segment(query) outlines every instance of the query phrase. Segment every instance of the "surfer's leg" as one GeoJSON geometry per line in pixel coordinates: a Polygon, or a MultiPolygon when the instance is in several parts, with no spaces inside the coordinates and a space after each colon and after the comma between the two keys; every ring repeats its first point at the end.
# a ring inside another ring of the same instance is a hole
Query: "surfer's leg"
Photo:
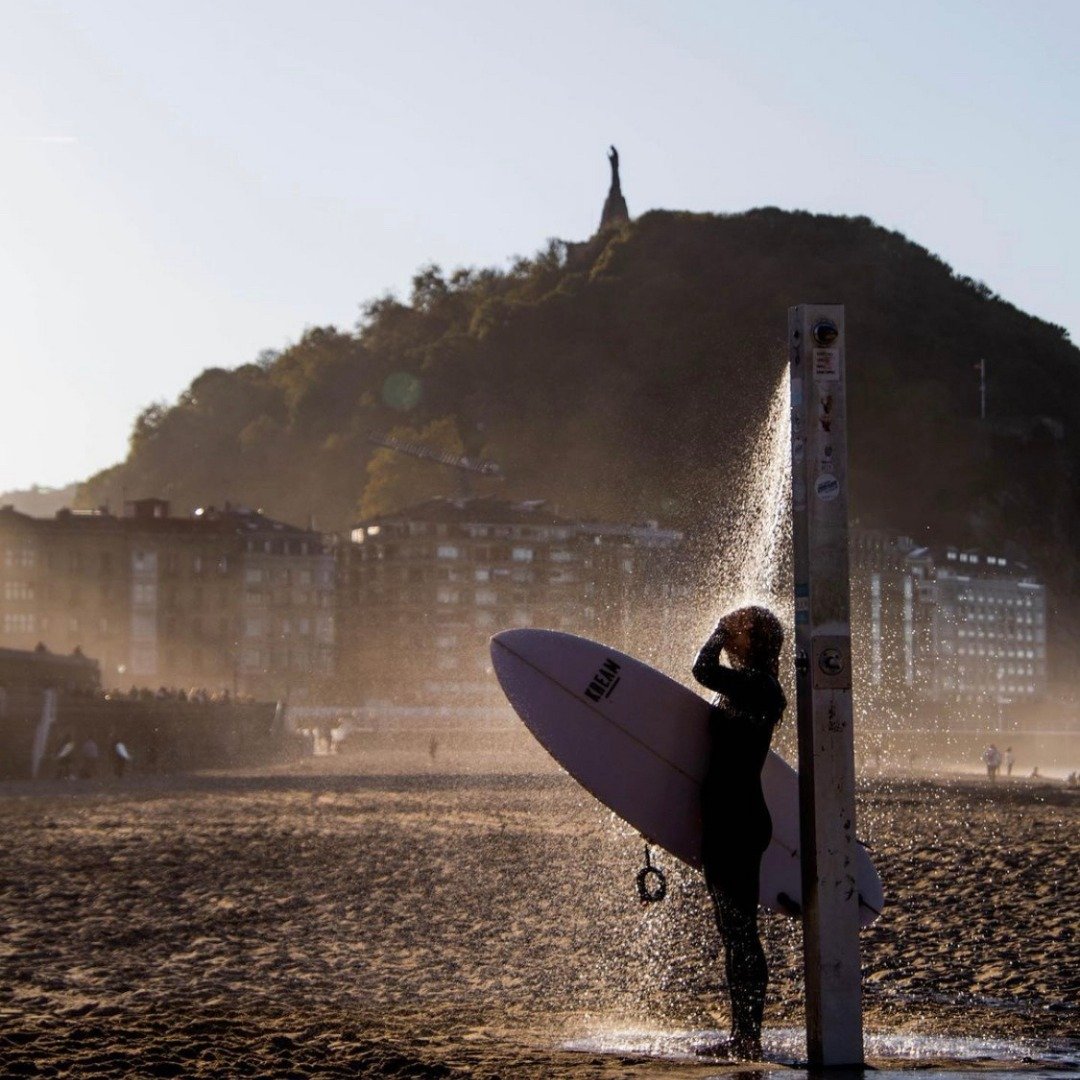
{"type": "Polygon", "coordinates": [[[733,1042],[736,1053],[744,1057],[760,1057],[760,1036],[768,976],[766,957],[759,938],[757,924],[756,894],[750,902],[748,897],[736,897],[717,888],[710,888],[725,948],[725,965],[731,1001],[733,1042]]]}

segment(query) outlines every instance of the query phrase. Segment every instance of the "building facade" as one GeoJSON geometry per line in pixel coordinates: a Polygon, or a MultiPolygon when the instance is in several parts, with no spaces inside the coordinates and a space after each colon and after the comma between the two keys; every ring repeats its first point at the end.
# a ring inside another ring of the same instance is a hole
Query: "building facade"
{"type": "Polygon", "coordinates": [[[1025,567],[1011,564],[1003,557],[949,547],[937,561],[935,575],[933,635],[936,648],[936,661],[931,692],[936,700],[954,699],[969,702],[991,702],[1005,706],[1043,696],[1047,687],[1046,589],[1025,567]]]}
{"type": "Polygon", "coordinates": [[[931,548],[918,546],[909,538],[875,530],[852,529],[851,538],[852,624],[858,669],[866,674],[861,689],[871,707],[903,708],[923,704],[970,708],[975,712],[1025,705],[1045,695],[1048,685],[1045,588],[1027,566],[1005,557],[957,547],[931,548]]]}
{"type": "Polygon", "coordinates": [[[486,712],[501,701],[490,665],[487,640],[497,630],[517,626],[540,626],[620,640],[628,613],[638,603],[664,604],[668,595],[664,569],[682,537],[653,523],[630,525],[574,523],[551,512],[542,502],[512,502],[491,498],[459,499],[434,499],[396,513],[359,522],[352,531],[341,611],[342,669],[354,672],[351,688],[355,696],[405,706],[438,703],[464,715],[486,712]]]}
{"type": "Polygon", "coordinates": [[[209,688],[265,696],[307,692],[314,683],[333,674],[335,639],[335,546],[320,534],[272,520],[253,510],[208,508],[189,517],[172,517],[167,502],[150,498],[128,503],[122,516],[60,512],[53,518],[32,518],[5,507],[0,512],[0,644],[15,648],[33,648],[41,642],[57,653],[78,649],[99,659],[105,686],[154,685],[209,688]]]}

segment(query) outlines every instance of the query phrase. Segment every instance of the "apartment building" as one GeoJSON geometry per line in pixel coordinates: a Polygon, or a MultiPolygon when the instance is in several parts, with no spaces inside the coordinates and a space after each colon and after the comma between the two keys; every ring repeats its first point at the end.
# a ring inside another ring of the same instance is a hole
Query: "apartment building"
{"type": "Polygon", "coordinates": [[[917,545],[909,538],[878,530],[852,529],[851,538],[852,628],[857,667],[866,674],[861,692],[894,704],[925,702],[937,704],[1004,707],[1029,702],[1044,695],[1047,687],[1046,590],[1027,566],[1004,556],[951,546],[934,548],[917,545]]]}
{"type": "Polygon", "coordinates": [[[488,656],[487,639],[497,630],[513,626],[539,626],[619,640],[629,613],[637,604],[663,605],[671,600],[669,565],[682,536],[653,524],[578,523],[557,515],[542,502],[513,502],[493,498],[439,499],[357,523],[352,531],[341,609],[342,671],[352,670],[356,694],[398,704],[439,702],[459,709],[484,708],[499,699],[488,656]]]}
{"type": "Polygon", "coordinates": [[[123,514],[58,512],[53,518],[34,518],[4,506],[0,513],[0,645],[27,649],[43,643],[54,652],[68,653],[77,648],[99,660],[105,686],[160,685],[222,689],[262,696],[301,695],[334,671],[336,570],[333,543],[318,533],[272,520],[259,512],[231,507],[202,509],[187,517],[173,517],[166,500],[145,499],[127,503],[123,514]]]}

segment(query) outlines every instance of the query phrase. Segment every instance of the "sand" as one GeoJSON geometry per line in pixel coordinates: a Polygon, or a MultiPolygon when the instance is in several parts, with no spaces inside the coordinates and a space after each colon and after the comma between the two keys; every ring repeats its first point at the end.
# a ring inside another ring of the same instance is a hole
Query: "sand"
{"type": "MultiPolygon", "coordinates": [[[[727,1019],[716,937],[699,877],[657,856],[669,872],[669,899],[643,908],[633,886],[643,849],[634,834],[540,759],[510,761],[443,750],[436,764],[420,751],[315,759],[259,773],[0,786],[0,818],[5,834],[0,866],[0,1057],[5,1075],[77,1076],[540,1077],[717,1075],[716,1065],[654,1061],[639,1051],[599,1053],[605,1035],[724,1027],[727,1019]]],[[[1020,1041],[1034,1055],[1064,1047],[1080,1026],[1077,989],[1078,835],[1080,799],[1056,785],[889,780],[862,787],[860,832],[871,841],[892,904],[864,937],[865,1023],[869,1032],[966,1035],[1020,1041]]],[[[770,916],[763,923],[773,978],[766,1029],[797,1029],[802,1021],[798,924],[770,916]]]]}

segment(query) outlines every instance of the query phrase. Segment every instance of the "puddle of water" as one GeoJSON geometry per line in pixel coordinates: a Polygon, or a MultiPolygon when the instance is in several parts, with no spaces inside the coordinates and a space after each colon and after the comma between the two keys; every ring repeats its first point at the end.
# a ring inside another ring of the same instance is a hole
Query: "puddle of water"
{"type": "MultiPolygon", "coordinates": [[[[982,1080],[1014,1080],[1021,1075],[1032,1080],[1056,1078],[1080,1072],[1080,1042],[1071,1041],[1057,1043],[1016,1040],[965,1038],[915,1034],[867,1033],[864,1040],[866,1058],[877,1062],[873,1080],[910,1080],[913,1069],[941,1080],[978,1077],[982,1080]]],[[[640,1056],[675,1062],[717,1063],[725,1061],[721,1053],[709,1053],[726,1039],[725,1031],[698,1029],[677,1031],[610,1030],[566,1041],[561,1049],[599,1054],[640,1056]]],[[[810,1076],[805,1067],[805,1033],[798,1028],[765,1029],[762,1039],[765,1061],[746,1065],[744,1071],[764,1078],[775,1073],[776,1080],[810,1076]]]]}

